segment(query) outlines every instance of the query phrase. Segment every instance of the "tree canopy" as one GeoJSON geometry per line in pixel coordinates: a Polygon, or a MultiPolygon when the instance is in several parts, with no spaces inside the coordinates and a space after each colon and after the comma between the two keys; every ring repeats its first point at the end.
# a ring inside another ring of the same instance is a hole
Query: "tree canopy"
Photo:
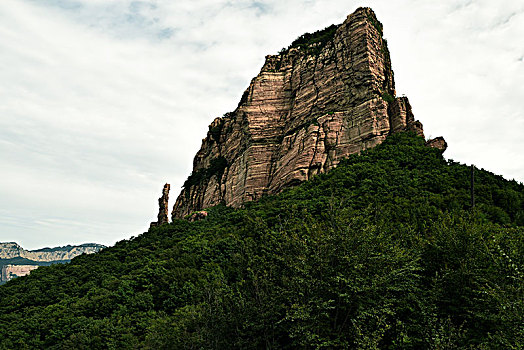
{"type": "Polygon", "coordinates": [[[207,219],[192,223],[182,220],[156,227],[137,237],[122,241],[96,254],[79,256],[68,264],[43,267],[0,287],[0,349],[114,349],[137,348],[172,349],[321,349],[518,349],[524,347],[524,186],[483,170],[476,171],[476,207],[470,208],[469,167],[444,158],[438,149],[425,147],[423,139],[408,133],[391,135],[383,144],[344,160],[337,168],[276,196],[267,196],[240,209],[218,206],[210,209],[207,219]]]}

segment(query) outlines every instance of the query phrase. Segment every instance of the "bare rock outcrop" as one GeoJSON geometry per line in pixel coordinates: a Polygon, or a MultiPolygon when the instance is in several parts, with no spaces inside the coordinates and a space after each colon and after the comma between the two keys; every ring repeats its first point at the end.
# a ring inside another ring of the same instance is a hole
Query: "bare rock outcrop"
{"type": "Polygon", "coordinates": [[[162,195],[158,200],[159,206],[159,211],[156,222],[152,222],[150,223],[150,227],[159,226],[161,225],[169,222],[169,204],[168,206],[169,198],[170,184],[166,183],[163,188],[162,195]]]}
{"type": "Polygon", "coordinates": [[[394,79],[386,40],[382,36],[382,25],[370,8],[359,8],[340,25],[331,27],[295,42],[280,54],[267,56],[260,73],[251,82],[235,111],[215,119],[211,124],[207,135],[194,159],[193,169],[174,205],[172,214],[173,218],[181,218],[193,212],[222,203],[235,207],[268,194],[275,194],[285,188],[309,179],[319,173],[327,172],[347,156],[378,145],[391,133],[409,130],[423,136],[422,124],[415,120],[408,99],[395,97],[394,79]]]}
{"type": "Polygon", "coordinates": [[[438,149],[443,152],[447,149],[448,146],[447,143],[443,137],[437,137],[426,141],[425,146],[426,144],[426,146],[438,149]]]}
{"type": "Polygon", "coordinates": [[[400,97],[395,99],[389,104],[388,109],[388,114],[390,117],[390,132],[392,133],[404,131],[411,131],[415,133],[419,136],[424,137],[423,127],[422,123],[415,119],[412,110],[411,106],[407,97],[400,97]]]}

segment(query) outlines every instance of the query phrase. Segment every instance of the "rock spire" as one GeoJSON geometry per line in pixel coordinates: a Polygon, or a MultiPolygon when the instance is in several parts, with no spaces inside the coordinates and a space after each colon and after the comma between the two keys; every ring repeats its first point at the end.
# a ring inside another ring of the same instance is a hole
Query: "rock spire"
{"type": "Polygon", "coordinates": [[[156,222],[151,222],[150,227],[156,226],[160,226],[161,225],[169,222],[169,208],[168,204],[169,198],[170,184],[166,183],[163,188],[162,195],[158,200],[159,206],[159,211],[156,222]]]}

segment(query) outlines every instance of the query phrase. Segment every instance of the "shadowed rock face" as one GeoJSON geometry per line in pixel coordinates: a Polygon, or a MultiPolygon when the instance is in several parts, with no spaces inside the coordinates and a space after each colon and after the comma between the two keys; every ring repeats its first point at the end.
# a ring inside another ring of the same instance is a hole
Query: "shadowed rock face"
{"type": "Polygon", "coordinates": [[[159,211],[156,222],[152,222],[150,223],[150,227],[159,226],[161,225],[169,222],[169,215],[168,217],[169,208],[168,204],[169,198],[170,184],[166,183],[163,188],[162,195],[158,200],[159,206],[159,211]]]}
{"type": "Polygon", "coordinates": [[[259,75],[252,80],[235,111],[214,120],[209,127],[209,131],[194,159],[192,175],[188,179],[173,208],[172,218],[180,218],[195,211],[222,203],[237,208],[247,201],[255,200],[266,194],[275,194],[287,187],[309,179],[316,174],[328,171],[349,155],[380,144],[390,133],[411,130],[423,136],[422,124],[415,120],[407,97],[395,98],[395,87],[387,43],[382,37],[382,26],[370,8],[359,8],[340,25],[331,39],[324,43],[304,44],[267,57],[259,75]]]}

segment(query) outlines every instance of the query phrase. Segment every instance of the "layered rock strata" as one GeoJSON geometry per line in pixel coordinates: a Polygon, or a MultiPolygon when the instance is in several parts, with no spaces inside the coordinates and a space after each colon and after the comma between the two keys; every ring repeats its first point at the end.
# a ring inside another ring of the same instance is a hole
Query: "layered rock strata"
{"type": "Polygon", "coordinates": [[[443,152],[447,149],[448,146],[447,143],[443,137],[436,137],[436,138],[426,141],[425,145],[429,147],[436,148],[443,152]]]}
{"type": "Polygon", "coordinates": [[[176,201],[172,214],[173,218],[181,218],[195,211],[222,203],[235,207],[268,194],[275,194],[285,188],[309,179],[319,173],[327,172],[347,156],[380,144],[390,133],[411,130],[423,136],[422,124],[414,119],[408,99],[404,97],[396,98],[394,80],[387,43],[382,37],[382,25],[370,8],[359,8],[340,25],[330,27],[331,32],[325,31],[307,36],[279,54],[267,56],[259,75],[252,80],[235,111],[215,119],[209,127],[209,131],[194,159],[193,170],[176,201]]]}

